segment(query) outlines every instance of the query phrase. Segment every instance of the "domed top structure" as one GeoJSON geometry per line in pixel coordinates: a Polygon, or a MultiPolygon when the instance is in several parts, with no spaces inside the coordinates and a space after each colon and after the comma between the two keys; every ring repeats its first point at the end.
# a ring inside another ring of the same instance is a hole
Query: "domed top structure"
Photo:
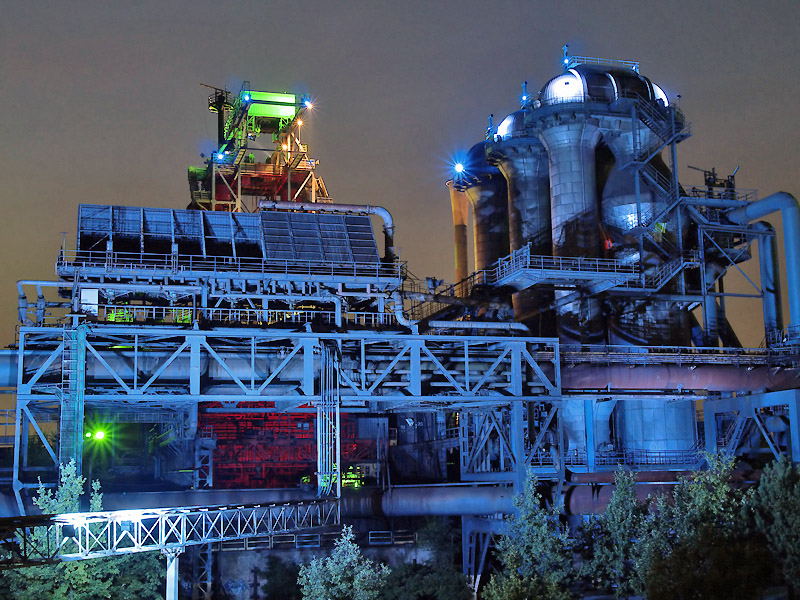
{"type": "Polygon", "coordinates": [[[507,139],[524,135],[525,129],[525,110],[520,110],[512,113],[503,120],[497,128],[497,136],[504,140],[507,139]]]}
{"type": "Polygon", "coordinates": [[[541,90],[539,98],[542,105],[549,105],[574,102],[613,102],[622,98],[640,98],[662,103],[665,107],[669,105],[668,98],[662,89],[647,78],[630,69],[579,64],[548,81],[541,90]]]}

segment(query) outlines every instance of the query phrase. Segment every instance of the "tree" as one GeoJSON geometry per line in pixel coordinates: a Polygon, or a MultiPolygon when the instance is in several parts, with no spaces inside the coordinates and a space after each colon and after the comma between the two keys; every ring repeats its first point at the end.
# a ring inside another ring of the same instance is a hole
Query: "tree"
{"type": "Polygon", "coordinates": [[[605,513],[591,521],[584,531],[586,542],[583,546],[586,550],[585,562],[581,571],[584,576],[600,584],[605,591],[614,592],[616,599],[636,593],[635,566],[638,550],[637,542],[641,536],[647,513],[647,505],[638,499],[635,492],[636,474],[621,467],[615,474],[615,487],[605,513]]]}
{"type": "Polygon", "coordinates": [[[444,597],[450,600],[469,600],[473,597],[472,591],[460,569],[454,568],[456,532],[448,518],[430,518],[417,535],[419,546],[431,552],[431,559],[425,563],[407,563],[393,569],[387,580],[381,600],[437,600],[444,597]]]}
{"type": "MultiPolygon", "coordinates": [[[[51,565],[21,568],[4,572],[3,581],[7,588],[4,597],[19,600],[87,600],[101,598],[156,600],[162,597],[159,591],[164,568],[155,552],[127,556],[58,563],[51,565]]],[[[78,476],[75,461],[60,466],[60,483],[55,491],[44,487],[41,481],[34,503],[45,514],[60,514],[78,512],[86,478],[78,476]]],[[[99,482],[94,481],[90,501],[90,512],[102,511],[102,496],[99,482]]],[[[42,531],[33,533],[41,540],[48,534],[42,531]]]]}
{"type": "Polygon", "coordinates": [[[359,546],[354,542],[355,537],[350,526],[344,526],[340,537],[331,556],[321,559],[315,559],[308,565],[300,566],[298,581],[305,599],[312,600],[368,600],[377,599],[390,572],[389,568],[384,565],[377,565],[362,555],[359,546]]]}
{"type": "Polygon", "coordinates": [[[431,564],[407,563],[392,569],[387,579],[384,590],[380,596],[381,600],[437,600],[441,599],[456,600],[469,600],[473,597],[472,592],[463,574],[451,565],[435,562],[431,564]]]}
{"type": "Polygon", "coordinates": [[[771,570],[763,544],[755,537],[746,535],[742,515],[742,493],[729,484],[733,470],[733,459],[716,455],[707,455],[708,470],[694,472],[690,479],[682,479],[674,490],[671,503],[661,496],[647,515],[637,558],[637,592],[645,592],[649,600],[699,598],[730,600],[754,598],[768,582],[771,570]]]}
{"type": "Polygon", "coordinates": [[[800,593],[800,539],[797,534],[800,530],[800,473],[787,457],[782,457],[766,467],[758,486],[747,494],[744,501],[746,518],[750,521],[752,529],[763,536],[767,542],[769,551],[779,570],[786,585],[790,586],[794,594],[800,593]]]}
{"type": "Polygon", "coordinates": [[[517,572],[504,572],[493,575],[483,593],[482,597],[488,600],[560,600],[569,598],[568,592],[553,585],[544,582],[538,576],[524,577],[517,572]]]}
{"type": "Polygon", "coordinates": [[[514,497],[516,513],[507,519],[507,530],[498,543],[498,557],[501,567],[501,572],[493,575],[485,593],[486,598],[493,600],[511,600],[518,597],[543,598],[553,599],[569,597],[568,587],[574,579],[575,573],[573,568],[571,543],[566,526],[560,522],[560,506],[542,507],[542,498],[536,489],[537,479],[529,476],[522,493],[514,497]]]}

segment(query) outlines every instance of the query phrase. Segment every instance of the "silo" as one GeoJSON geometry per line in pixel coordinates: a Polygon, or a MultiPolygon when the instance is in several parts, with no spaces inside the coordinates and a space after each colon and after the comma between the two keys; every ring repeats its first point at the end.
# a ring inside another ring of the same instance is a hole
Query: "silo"
{"type": "Polygon", "coordinates": [[[472,204],[475,266],[476,271],[490,267],[496,260],[509,254],[509,237],[506,181],[499,170],[486,162],[486,142],[480,142],[471,148],[463,164],[463,171],[456,177],[452,186],[453,190],[462,191],[472,204]]]}
{"type": "Polygon", "coordinates": [[[466,278],[469,273],[467,236],[468,220],[468,199],[463,191],[454,186],[454,181],[450,180],[446,184],[450,192],[451,206],[453,218],[454,230],[455,260],[455,281],[458,282],[466,278]]]}
{"type": "MultiPolygon", "coordinates": [[[[552,255],[552,245],[549,190],[549,167],[547,154],[535,131],[525,127],[526,110],[520,110],[508,116],[501,122],[494,140],[487,148],[488,161],[499,168],[506,180],[508,188],[508,209],[510,250],[517,250],[529,244],[533,255],[552,255]]],[[[516,293],[513,298],[515,317],[518,321],[525,321],[537,335],[554,335],[553,320],[539,318],[540,307],[552,303],[552,293],[531,289],[516,293]]]]}
{"type": "MultiPolygon", "coordinates": [[[[653,271],[669,259],[669,241],[674,240],[677,225],[674,219],[663,223],[653,235],[663,237],[660,251],[651,241],[640,245],[635,228],[648,224],[668,205],[666,196],[640,184],[637,205],[637,162],[653,154],[662,142],[637,116],[635,102],[649,102],[657,110],[665,110],[668,101],[661,90],[632,70],[580,65],[550,80],[541,90],[538,103],[527,117],[535,125],[549,158],[553,252],[554,256],[614,257],[653,271]]],[[[694,407],[691,402],[666,402],[643,398],[616,404],[593,402],[591,407],[577,404],[565,406],[561,414],[570,449],[579,452],[585,448],[587,410],[592,411],[598,449],[611,442],[604,425],[613,422],[614,443],[619,449],[645,452],[690,451],[696,439],[694,407]]],[[[685,340],[688,329],[675,305],[611,300],[605,306],[629,312],[615,315],[613,343],[663,345],[685,340]]],[[[598,298],[590,298],[557,307],[559,335],[562,342],[601,343],[605,340],[603,306],[598,298]]],[[[657,155],[647,167],[669,182],[669,171],[657,155]]],[[[566,296],[569,292],[557,292],[557,298],[566,296]]],[[[605,385],[598,379],[597,388],[605,385]]]]}
{"type": "MultiPolygon", "coordinates": [[[[585,102],[584,83],[578,71],[570,70],[550,80],[543,88],[540,94],[542,116],[538,121],[539,137],[549,156],[549,168],[553,254],[562,257],[598,257],[600,253],[600,236],[595,164],[595,151],[601,136],[599,121],[588,111],[575,109],[575,104],[585,102]]],[[[556,291],[558,335],[562,342],[597,344],[606,341],[601,302],[595,298],[583,298],[567,301],[566,297],[575,295],[569,291],[556,291]]]]}

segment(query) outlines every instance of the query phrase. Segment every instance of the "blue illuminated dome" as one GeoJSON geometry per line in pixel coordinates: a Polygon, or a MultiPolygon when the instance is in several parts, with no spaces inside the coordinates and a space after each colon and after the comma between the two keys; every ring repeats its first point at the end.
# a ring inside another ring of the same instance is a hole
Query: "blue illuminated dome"
{"type": "Polygon", "coordinates": [[[613,102],[622,98],[638,98],[662,103],[666,107],[670,102],[662,89],[647,78],[630,69],[611,67],[601,67],[584,64],[580,64],[549,80],[541,90],[539,97],[542,105],[551,105],[576,102],[613,102]]]}

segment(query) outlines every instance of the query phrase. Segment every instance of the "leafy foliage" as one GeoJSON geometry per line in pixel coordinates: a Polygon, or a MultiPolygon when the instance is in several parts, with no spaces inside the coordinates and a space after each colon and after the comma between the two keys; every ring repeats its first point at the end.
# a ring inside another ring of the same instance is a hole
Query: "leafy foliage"
{"type": "Polygon", "coordinates": [[[514,504],[518,512],[507,520],[507,532],[498,543],[498,557],[501,567],[501,573],[493,575],[485,594],[490,600],[506,600],[518,597],[547,598],[570,597],[566,590],[575,577],[572,558],[571,542],[566,526],[560,522],[560,506],[544,507],[541,496],[536,489],[536,477],[528,477],[523,492],[515,497],[514,504]]]}
{"type": "Polygon", "coordinates": [[[481,597],[490,600],[562,600],[570,597],[566,591],[552,584],[545,583],[538,576],[524,577],[515,572],[503,572],[492,577],[484,591],[481,597]]]}
{"type": "Polygon", "coordinates": [[[406,563],[397,568],[393,569],[388,578],[383,592],[380,596],[381,600],[436,600],[445,598],[449,600],[471,600],[472,592],[464,576],[450,564],[435,562],[431,564],[406,563]]]}
{"type": "Polygon", "coordinates": [[[354,535],[350,526],[345,526],[331,556],[323,559],[315,559],[308,565],[300,566],[298,581],[305,599],[343,600],[370,600],[378,598],[390,571],[385,565],[377,565],[362,555],[359,547],[354,540],[354,535]]]}
{"type": "Polygon", "coordinates": [[[682,479],[674,490],[671,503],[662,497],[655,502],[644,523],[638,557],[637,592],[644,592],[652,600],[663,598],[718,598],[728,600],[752,598],[768,583],[771,570],[763,544],[756,538],[745,535],[742,518],[742,493],[729,484],[733,470],[733,459],[710,454],[707,458],[708,470],[694,472],[692,479],[682,479]]]}
{"type": "MultiPolygon", "coordinates": [[[[164,567],[155,552],[118,557],[69,562],[11,570],[3,572],[4,597],[16,600],[87,600],[101,598],[156,600],[162,597],[159,591],[164,567]]],[[[60,484],[55,491],[44,487],[41,481],[34,503],[46,514],[58,514],[78,512],[86,478],[78,476],[75,461],[60,467],[60,484]]],[[[102,496],[99,482],[95,481],[91,484],[90,511],[102,511],[102,496]]],[[[46,532],[34,532],[41,542],[45,540],[46,532]]]]}
{"type": "Polygon", "coordinates": [[[618,469],[615,475],[615,487],[607,511],[598,518],[593,518],[583,531],[585,542],[582,546],[586,549],[585,561],[581,570],[582,575],[608,592],[613,592],[617,598],[625,597],[636,592],[635,577],[635,565],[638,553],[637,543],[642,533],[647,514],[647,505],[638,499],[635,492],[635,473],[625,469],[618,469]]]}
{"type": "Polygon", "coordinates": [[[772,556],[779,569],[785,583],[790,586],[795,594],[800,593],[800,505],[800,473],[787,458],[784,457],[766,467],[759,485],[746,496],[744,502],[746,514],[754,530],[765,538],[772,556]]]}
{"type": "Polygon", "coordinates": [[[472,592],[464,575],[454,566],[457,532],[448,518],[430,518],[418,533],[417,537],[419,546],[431,552],[431,559],[427,564],[407,563],[393,569],[388,578],[383,592],[380,596],[381,600],[437,600],[441,598],[456,600],[471,600],[472,592]]]}

